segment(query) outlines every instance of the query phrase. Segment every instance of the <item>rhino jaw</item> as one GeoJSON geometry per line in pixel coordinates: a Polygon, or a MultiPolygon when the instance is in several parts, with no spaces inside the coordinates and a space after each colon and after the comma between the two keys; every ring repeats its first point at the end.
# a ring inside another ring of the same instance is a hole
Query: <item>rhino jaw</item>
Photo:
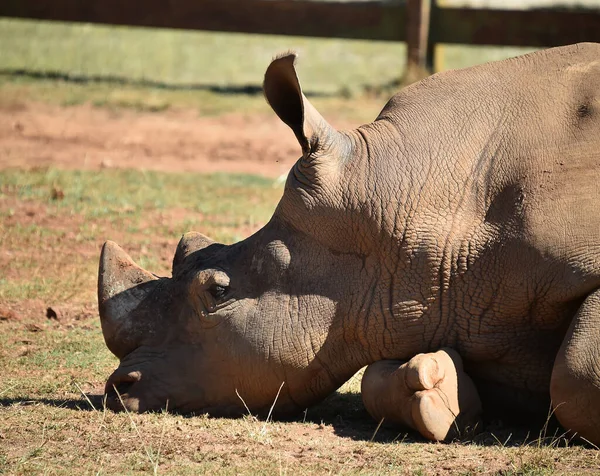
{"type": "Polygon", "coordinates": [[[121,358],[137,347],[139,338],[133,313],[158,284],[159,279],[136,264],[128,254],[114,242],[108,240],[103,246],[100,258],[98,281],[98,300],[101,325],[106,344],[113,354],[121,358]]]}

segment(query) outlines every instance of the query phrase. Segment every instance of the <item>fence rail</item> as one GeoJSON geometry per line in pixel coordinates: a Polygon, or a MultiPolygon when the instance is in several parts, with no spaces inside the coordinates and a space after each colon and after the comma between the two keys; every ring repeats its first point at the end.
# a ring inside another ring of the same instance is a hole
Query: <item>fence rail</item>
{"type": "Polygon", "coordinates": [[[386,40],[391,41],[403,41],[405,37],[405,5],[401,3],[385,3],[366,1],[335,2],[298,0],[3,0],[0,4],[0,16],[64,21],[136,26],[265,34],[386,40]]]}
{"type": "Polygon", "coordinates": [[[249,33],[380,40],[389,41],[406,41],[408,45],[408,67],[418,69],[432,66],[435,43],[520,46],[554,46],[585,41],[600,42],[600,8],[570,10],[562,9],[502,10],[459,8],[440,8],[432,0],[366,1],[351,1],[345,2],[294,0],[3,0],[0,4],[0,16],[21,18],[134,26],[249,33]]]}

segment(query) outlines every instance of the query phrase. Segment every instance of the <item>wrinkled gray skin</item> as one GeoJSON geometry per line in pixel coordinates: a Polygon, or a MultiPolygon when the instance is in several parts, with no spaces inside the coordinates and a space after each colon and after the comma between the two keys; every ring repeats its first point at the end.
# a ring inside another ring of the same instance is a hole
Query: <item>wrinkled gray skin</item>
{"type": "Polygon", "coordinates": [[[121,407],[112,386],[117,387],[128,410],[143,411],[164,408],[234,415],[245,412],[239,394],[254,413],[268,409],[284,381],[275,409],[281,415],[301,411],[330,394],[361,367],[383,359],[407,360],[416,354],[450,347],[459,353],[482,398],[484,410],[547,413],[551,398],[563,426],[600,445],[600,106],[600,44],[584,44],[543,51],[509,60],[436,75],[405,89],[391,99],[374,122],[347,133],[332,129],[301,93],[291,54],[273,61],[265,76],[265,96],[279,117],[292,128],[304,153],[290,172],[282,199],[268,225],[247,239],[227,247],[196,233],[185,235],[176,252],[172,278],[157,278],[136,266],[112,241],[105,244],[100,266],[99,297],[102,326],[107,345],[122,362],[106,384],[110,407],[121,407]]]}

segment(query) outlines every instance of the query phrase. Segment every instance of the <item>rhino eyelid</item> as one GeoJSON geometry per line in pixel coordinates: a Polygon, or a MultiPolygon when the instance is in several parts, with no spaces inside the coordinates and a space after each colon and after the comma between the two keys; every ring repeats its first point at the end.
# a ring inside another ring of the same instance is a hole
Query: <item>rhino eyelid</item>
{"type": "Polygon", "coordinates": [[[226,298],[229,291],[229,286],[225,286],[216,284],[213,284],[209,289],[209,291],[212,296],[216,301],[220,301],[221,302],[226,298]]]}

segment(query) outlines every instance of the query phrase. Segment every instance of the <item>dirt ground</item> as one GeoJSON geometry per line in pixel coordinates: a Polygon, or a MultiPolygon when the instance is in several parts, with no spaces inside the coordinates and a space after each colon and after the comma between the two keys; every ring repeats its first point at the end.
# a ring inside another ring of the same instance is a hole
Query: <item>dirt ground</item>
{"type": "MultiPolygon", "coordinates": [[[[230,115],[211,117],[199,117],[195,111],[168,111],[153,113],[122,109],[113,110],[84,105],[65,108],[43,104],[17,104],[10,108],[0,109],[0,168],[50,166],[69,168],[96,169],[102,167],[133,168],[171,172],[231,172],[250,173],[276,177],[286,172],[299,156],[300,149],[291,131],[273,114],[267,116],[249,115],[230,115]]],[[[337,121],[338,126],[345,127],[344,121],[337,121]]]]}
{"type": "MultiPolygon", "coordinates": [[[[324,403],[320,410],[310,409],[308,420],[288,423],[255,421],[252,417],[235,421],[162,415],[127,415],[102,412],[102,387],[112,361],[85,364],[85,358],[106,351],[99,337],[95,299],[95,273],[100,241],[78,241],[80,234],[93,233],[125,241],[137,232],[117,228],[107,218],[96,220],[91,225],[80,215],[57,214],[46,204],[22,201],[8,191],[0,205],[6,210],[0,229],[37,226],[46,231],[32,242],[0,245],[0,269],[6,269],[8,278],[19,282],[33,273],[37,279],[67,274],[75,259],[94,270],[74,277],[85,292],[72,303],[70,295],[23,299],[0,304],[0,321],[6,343],[0,354],[5,369],[0,368],[0,472],[15,473],[69,474],[69,468],[79,467],[85,473],[105,471],[110,474],[148,472],[163,472],[177,474],[223,473],[376,474],[391,472],[406,474],[594,474],[600,467],[596,450],[580,447],[556,449],[561,440],[515,439],[510,428],[500,438],[487,432],[472,444],[441,445],[425,443],[416,436],[381,428],[364,413],[356,387],[324,403]],[[80,382],[89,406],[72,382],[80,382]],[[25,266],[11,268],[9,264],[19,261],[25,266]]],[[[68,169],[130,168],[171,172],[241,172],[276,178],[285,174],[299,155],[299,147],[291,131],[273,115],[199,117],[195,111],[164,111],[160,113],[96,108],[88,105],[60,107],[43,104],[24,104],[0,110],[0,168],[34,169],[49,166],[68,169]]],[[[142,237],[127,248],[130,254],[154,259],[154,272],[168,272],[178,235],[172,230],[145,243],[142,237]]],[[[149,222],[172,227],[184,221],[186,211],[172,208],[143,217],[149,222]]],[[[340,129],[357,125],[336,117],[331,121],[340,129]]],[[[240,230],[247,235],[260,224],[254,223],[240,230]]]]}
{"type": "MultiPolygon", "coordinates": [[[[0,170],[13,167],[28,170],[47,167],[92,170],[108,168],[150,170],[163,172],[246,173],[275,178],[283,177],[299,156],[300,149],[292,131],[274,115],[225,115],[202,117],[194,110],[169,110],[158,113],[128,109],[97,108],[88,104],[64,107],[41,103],[20,102],[0,107],[0,170]]],[[[6,279],[19,279],[26,270],[8,265],[11,261],[36,260],[40,263],[49,262],[53,269],[43,270],[52,273],[58,267],[66,269],[74,253],[93,261],[97,259],[98,250],[77,242],[76,236],[84,221],[80,215],[58,216],[48,211],[47,205],[11,197],[3,200],[2,207],[13,211],[2,223],[8,227],[36,225],[51,230],[66,230],[62,247],[57,243],[40,243],[35,247],[0,249],[0,263],[7,271],[6,279]]],[[[158,258],[166,271],[178,238],[174,235],[167,237],[156,236],[148,246],[142,247],[141,252],[158,258]]],[[[5,314],[11,312],[26,318],[42,315],[46,308],[39,298],[22,302],[4,303],[5,314]]],[[[185,220],[186,210],[170,208],[168,212],[146,218],[167,225],[185,220]]],[[[111,229],[112,239],[125,240],[127,232],[111,229]]],[[[337,120],[337,127],[353,127],[347,123],[337,120]]],[[[96,226],[111,228],[109,224],[97,220],[96,226]]],[[[250,235],[255,229],[247,228],[240,231],[250,235]]],[[[129,252],[140,252],[135,245],[129,252]]]]}

